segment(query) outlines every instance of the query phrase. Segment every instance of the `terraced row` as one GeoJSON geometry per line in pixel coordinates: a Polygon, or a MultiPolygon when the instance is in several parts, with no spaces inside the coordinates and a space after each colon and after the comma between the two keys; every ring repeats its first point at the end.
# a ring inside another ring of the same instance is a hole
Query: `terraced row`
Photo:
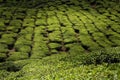
{"type": "Polygon", "coordinates": [[[120,46],[120,19],[119,11],[115,10],[114,11],[116,12],[111,12],[111,8],[105,12],[100,10],[96,11],[97,10],[91,9],[89,12],[81,8],[83,7],[76,7],[76,9],[68,7],[69,6],[61,5],[63,6],[49,8],[45,9],[37,9],[17,8],[11,8],[5,7],[0,9],[0,61],[2,62],[8,60],[16,60],[34,58],[41,58],[45,56],[49,56],[49,55],[63,52],[68,53],[82,52],[86,51],[88,52],[102,48],[115,47],[120,46]]]}

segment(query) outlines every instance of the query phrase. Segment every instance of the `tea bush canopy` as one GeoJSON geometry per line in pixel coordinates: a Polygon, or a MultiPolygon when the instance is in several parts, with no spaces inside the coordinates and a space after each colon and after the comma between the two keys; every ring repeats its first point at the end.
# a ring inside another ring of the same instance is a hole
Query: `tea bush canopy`
{"type": "Polygon", "coordinates": [[[120,23],[120,0],[0,0],[0,80],[120,80],[120,23]]]}

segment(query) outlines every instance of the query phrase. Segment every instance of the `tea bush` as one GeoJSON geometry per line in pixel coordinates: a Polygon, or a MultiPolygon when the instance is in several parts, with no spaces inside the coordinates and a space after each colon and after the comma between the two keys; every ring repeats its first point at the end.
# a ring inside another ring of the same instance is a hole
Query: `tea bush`
{"type": "Polygon", "coordinates": [[[110,0],[81,0],[36,0],[12,0],[14,1],[6,0],[0,2],[0,80],[61,80],[59,79],[68,80],[94,80],[98,79],[103,80],[120,80],[119,70],[120,64],[119,65],[120,59],[120,27],[120,12],[119,7],[120,9],[119,3],[114,0],[110,1],[110,0]]]}
{"type": "Polygon", "coordinates": [[[0,53],[4,53],[8,52],[8,46],[5,44],[0,43],[0,53]]]}
{"type": "Polygon", "coordinates": [[[7,57],[5,53],[0,53],[0,62],[4,62],[7,57]]]}
{"type": "Polygon", "coordinates": [[[22,52],[11,52],[10,55],[11,56],[6,59],[9,61],[13,61],[26,59],[28,58],[28,53],[22,52]]]}

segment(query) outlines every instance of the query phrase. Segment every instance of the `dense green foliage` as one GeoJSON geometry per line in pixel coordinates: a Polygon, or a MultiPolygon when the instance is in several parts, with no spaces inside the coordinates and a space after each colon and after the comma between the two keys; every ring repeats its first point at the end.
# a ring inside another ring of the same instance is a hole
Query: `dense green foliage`
{"type": "MultiPolygon", "coordinates": [[[[1,79],[10,80],[14,79],[17,80],[35,80],[33,79],[42,80],[42,79],[49,80],[57,80],[61,79],[66,80],[72,80],[76,79],[81,80],[98,80],[96,79],[103,80],[119,80],[120,76],[119,74],[120,72],[119,67],[120,69],[120,64],[118,63],[111,63],[113,64],[105,63],[103,61],[103,63],[95,65],[95,64],[88,65],[84,65],[83,60],[87,61],[86,58],[83,58],[84,55],[82,54],[80,56],[77,52],[77,54],[73,54],[71,55],[62,53],[60,54],[56,54],[49,57],[46,57],[42,59],[38,59],[20,60],[12,62],[8,61],[0,64],[0,68],[1,72],[0,73],[1,79]]],[[[96,58],[96,56],[87,56],[88,61],[89,60],[92,60],[92,58],[96,58]]],[[[114,52],[115,51],[117,51],[113,49],[109,49],[114,52]]],[[[120,57],[117,57],[117,59],[120,59],[120,57]]],[[[84,54],[88,54],[89,53],[84,53],[84,54]]],[[[105,56],[103,59],[106,58],[105,56]]],[[[113,54],[112,51],[111,53],[113,54]]],[[[101,53],[100,51],[99,53],[101,53]]],[[[115,56],[114,58],[116,58],[115,56]]],[[[111,59],[113,59],[112,57],[111,59]]]]}
{"type": "Polygon", "coordinates": [[[119,80],[120,78],[120,69],[119,71],[120,65],[120,9],[119,0],[111,0],[113,1],[107,0],[28,0],[0,0],[0,80],[119,80]]]}

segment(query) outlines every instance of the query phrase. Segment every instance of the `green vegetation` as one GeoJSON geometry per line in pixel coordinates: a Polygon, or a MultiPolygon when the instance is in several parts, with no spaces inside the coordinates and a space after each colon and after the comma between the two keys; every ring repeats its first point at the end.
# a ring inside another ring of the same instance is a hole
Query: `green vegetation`
{"type": "Polygon", "coordinates": [[[120,69],[119,71],[120,65],[120,5],[119,0],[28,0],[0,0],[0,80],[120,80],[120,69]]]}
{"type": "Polygon", "coordinates": [[[23,26],[26,27],[34,27],[35,26],[34,23],[34,19],[24,19],[23,26]]]}
{"type": "Polygon", "coordinates": [[[6,58],[7,57],[5,53],[0,53],[0,62],[4,62],[6,58]]]}
{"type": "Polygon", "coordinates": [[[0,47],[0,53],[3,53],[8,51],[8,48],[6,44],[2,44],[1,42],[0,47]]]}
{"type": "Polygon", "coordinates": [[[11,52],[8,54],[12,55],[8,58],[7,59],[8,61],[11,60],[9,61],[16,60],[14,61],[18,60],[27,59],[28,58],[28,54],[23,52],[11,52]]]}

